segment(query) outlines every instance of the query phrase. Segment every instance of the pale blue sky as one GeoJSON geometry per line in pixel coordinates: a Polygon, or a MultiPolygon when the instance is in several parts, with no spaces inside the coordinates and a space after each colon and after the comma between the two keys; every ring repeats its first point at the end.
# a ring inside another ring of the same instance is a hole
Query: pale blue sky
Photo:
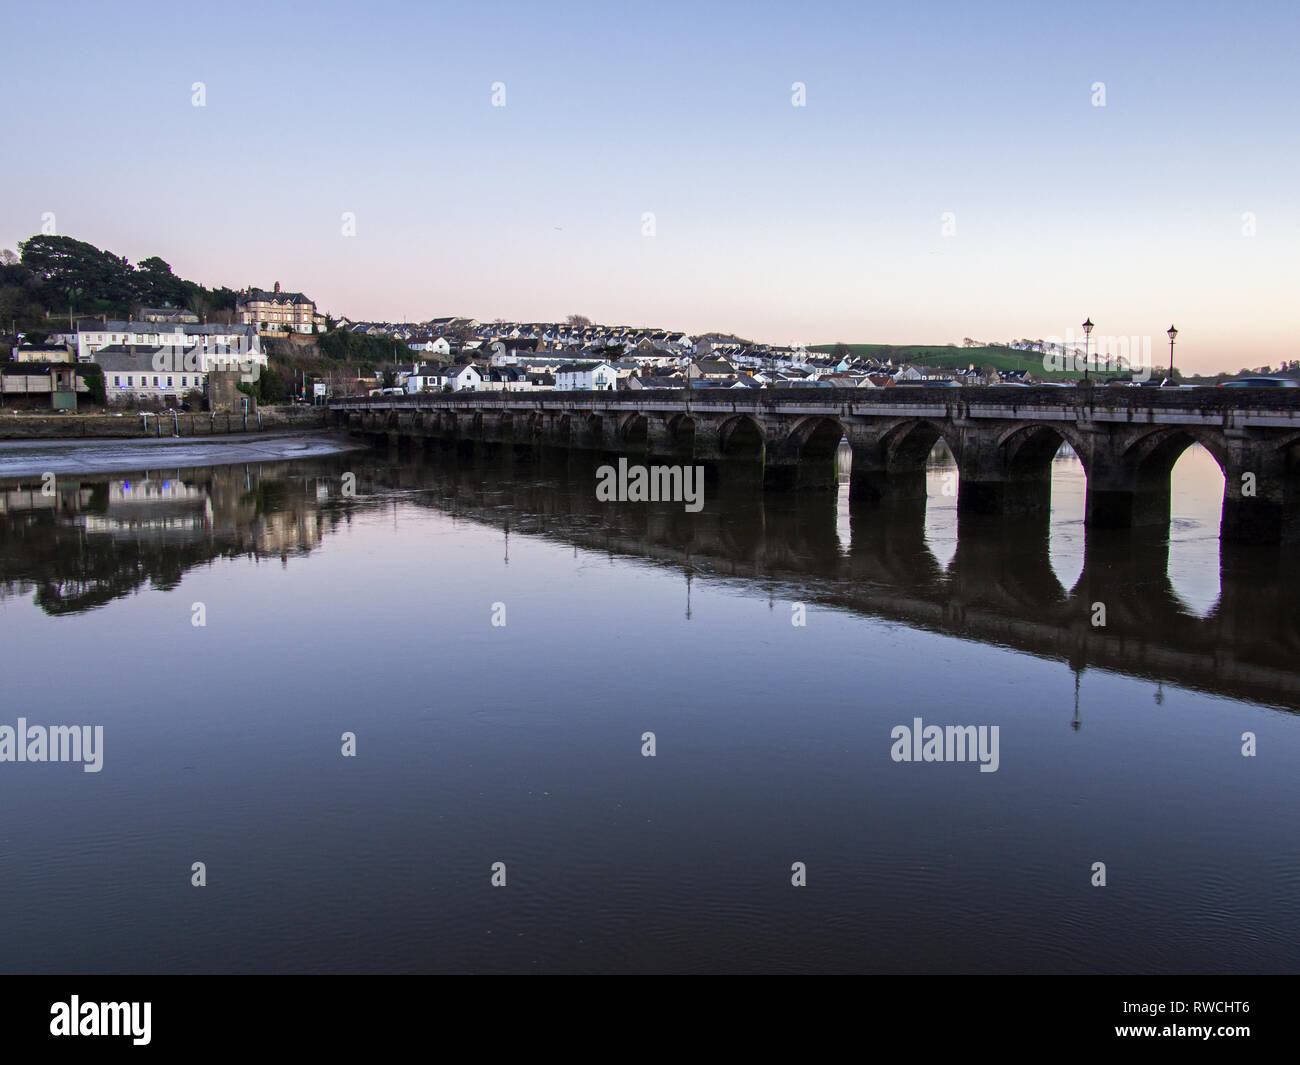
{"type": "Polygon", "coordinates": [[[1046,10],[1043,4],[412,4],[4,3],[10,74],[0,132],[7,161],[0,179],[0,246],[13,247],[53,211],[58,231],[139,259],[156,253],[196,281],[303,289],[333,314],[416,319],[441,314],[552,320],[576,311],[606,322],[734,331],[773,343],[834,341],[933,342],[1059,335],[1090,314],[1100,335],[1151,335],[1160,355],[1170,320],[1178,322],[1180,365],[1234,368],[1299,357],[1285,309],[1295,303],[1300,24],[1297,4],[1093,3],[1046,10]],[[340,235],[342,212],[356,213],[356,237],[340,235]],[[791,106],[793,82],[806,83],[806,107],[791,106]],[[206,107],[191,106],[193,82],[206,84],[206,107]],[[506,107],[492,107],[492,83],[506,84],[506,107]],[[1092,106],[1096,81],[1105,82],[1106,107],[1092,106]],[[655,236],[643,236],[643,213],[654,212],[655,236]],[[943,212],[954,213],[956,233],[942,235],[943,212]],[[1256,236],[1242,236],[1245,213],[1255,215],[1256,236]]]}

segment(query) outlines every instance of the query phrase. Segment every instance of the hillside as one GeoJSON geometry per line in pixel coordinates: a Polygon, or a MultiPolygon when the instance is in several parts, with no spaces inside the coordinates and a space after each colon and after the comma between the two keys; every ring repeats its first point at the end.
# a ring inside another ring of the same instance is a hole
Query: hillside
{"type": "MultiPolygon", "coordinates": [[[[948,369],[964,369],[972,364],[981,370],[990,365],[1001,371],[1025,371],[1040,379],[1073,379],[1077,374],[1049,372],[1043,369],[1043,354],[998,345],[959,347],[955,345],[895,345],[858,343],[845,345],[857,356],[917,365],[948,369]]],[[[826,344],[812,347],[808,350],[820,353],[829,353],[838,345],[826,344]]]]}

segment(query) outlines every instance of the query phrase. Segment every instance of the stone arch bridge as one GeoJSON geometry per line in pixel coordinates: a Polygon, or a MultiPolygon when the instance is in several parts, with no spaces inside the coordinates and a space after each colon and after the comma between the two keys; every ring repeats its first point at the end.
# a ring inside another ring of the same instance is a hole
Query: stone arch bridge
{"type": "Polygon", "coordinates": [[[1213,455],[1226,476],[1221,535],[1227,542],[1276,543],[1300,540],[1300,389],[1010,387],[979,388],[802,389],[743,392],[737,390],[422,394],[334,400],[329,404],[336,424],[358,434],[403,441],[440,441],[461,447],[564,448],[625,455],[634,460],[700,464],[758,478],[770,490],[833,490],[837,485],[835,455],[843,438],[852,446],[851,498],[881,504],[926,498],[925,463],[936,441],[945,440],[957,461],[959,514],[994,514],[1029,520],[1050,511],[1051,461],[1064,442],[1079,456],[1087,477],[1086,522],[1112,528],[1168,525],[1171,469],[1184,450],[1198,442],[1213,455]]]}

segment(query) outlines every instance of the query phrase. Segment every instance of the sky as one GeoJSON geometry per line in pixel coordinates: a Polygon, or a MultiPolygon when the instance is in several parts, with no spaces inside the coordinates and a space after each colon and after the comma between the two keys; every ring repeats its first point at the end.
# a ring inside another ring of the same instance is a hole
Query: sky
{"type": "Polygon", "coordinates": [[[303,290],[326,312],[356,319],[420,320],[443,315],[553,322],[575,312],[608,324],[729,332],[771,344],[848,342],[925,343],[1064,337],[1089,316],[1096,339],[1140,337],[1166,362],[1168,325],[1178,325],[1177,366],[1189,370],[1240,369],[1300,358],[1291,316],[1299,278],[1300,4],[1280,3],[678,3],[271,3],[0,3],[10,62],[0,123],[0,247],[12,247],[46,226],[138,261],[157,254],[182,276],[211,285],[303,290]]]}

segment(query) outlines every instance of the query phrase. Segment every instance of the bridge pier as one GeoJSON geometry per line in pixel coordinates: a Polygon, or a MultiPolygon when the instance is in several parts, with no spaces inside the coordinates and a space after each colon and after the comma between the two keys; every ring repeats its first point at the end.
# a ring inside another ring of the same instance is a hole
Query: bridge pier
{"type": "Polygon", "coordinates": [[[869,458],[854,448],[850,476],[850,500],[868,505],[886,506],[892,503],[903,503],[909,501],[924,503],[928,495],[925,468],[891,471],[873,462],[868,466],[869,458]]]}
{"type": "Polygon", "coordinates": [[[1269,446],[1239,429],[1226,432],[1227,454],[1224,465],[1225,489],[1220,535],[1223,540],[1248,545],[1293,544],[1300,541],[1300,471],[1296,443],[1286,447],[1269,446]]]}
{"type": "Polygon", "coordinates": [[[838,489],[837,451],[844,432],[837,419],[823,418],[805,420],[789,432],[783,434],[780,424],[770,427],[764,445],[764,486],[770,490],[787,491],[833,491],[838,489]]]}
{"type": "Polygon", "coordinates": [[[768,458],[763,467],[763,484],[765,489],[773,491],[834,491],[839,487],[834,455],[813,461],[801,460],[799,456],[777,455],[768,458]]]}
{"type": "Polygon", "coordinates": [[[696,420],[692,454],[694,460],[713,464],[720,463],[723,459],[720,424],[716,420],[700,418],[696,420]]]}
{"type": "Polygon", "coordinates": [[[570,446],[598,452],[606,449],[606,434],[605,419],[599,413],[585,413],[574,417],[574,431],[571,437],[570,446]]]}
{"type": "Polygon", "coordinates": [[[1112,529],[1139,528],[1160,528],[1169,526],[1171,493],[1169,483],[1134,485],[1131,477],[1122,477],[1089,476],[1086,492],[1085,521],[1088,526],[1112,529]]]}
{"type": "Polygon", "coordinates": [[[1220,530],[1221,540],[1249,545],[1293,544],[1300,540],[1300,534],[1296,532],[1297,517],[1284,503],[1270,500],[1225,498],[1220,530]]]}
{"type": "Polygon", "coordinates": [[[985,516],[997,516],[1015,519],[1040,518],[1050,515],[1051,507],[1051,478],[1013,479],[975,479],[959,471],[958,496],[958,513],[985,516]]]}
{"type": "Polygon", "coordinates": [[[646,437],[646,451],[652,457],[674,459],[680,462],[688,462],[695,457],[696,439],[695,420],[685,415],[652,415],[647,415],[646,437]]]}

